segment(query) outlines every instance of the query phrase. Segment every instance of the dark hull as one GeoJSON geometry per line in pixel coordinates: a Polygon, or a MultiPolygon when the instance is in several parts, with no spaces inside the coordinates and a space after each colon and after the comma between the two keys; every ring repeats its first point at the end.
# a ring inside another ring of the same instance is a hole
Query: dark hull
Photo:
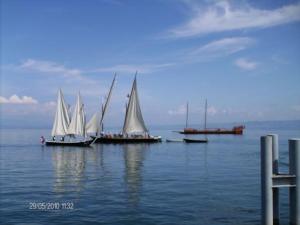
{"type": "Polygon", "coordinates": [[[86,141],[79,141],[75,142],[57,141],[47,141],[44,143],[48,146],[71,146],[86,147],[90,146],[93,141],[94,140],[90,140],[86,141]]]}
{"type": "MultiPolygon", "coordinates": [[[[132,143],[156,143],[161,142],[161,138],[152,138],[154,137],[146,138],[134,138],[116,137],[98,137],[95,143],[115,144],[132,143]]],[[[93,140],[95,137],[92,136],[93,140]]]]}
{"type": "Polygon", "coordinates": [[[184,138],[183,140],[187,143],[208,143],[208,140],[206,139],[190,139],[184,138]]]}

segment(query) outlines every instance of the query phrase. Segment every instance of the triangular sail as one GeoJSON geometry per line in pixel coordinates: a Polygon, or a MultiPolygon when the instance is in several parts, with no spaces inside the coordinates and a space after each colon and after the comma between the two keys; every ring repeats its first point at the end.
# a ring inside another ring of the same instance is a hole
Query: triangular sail
{"type": "Polygon", "coordinates": [[[61,135],[66,135],[68,130],[68,126],[70,122],[67,105],[64,100],[63,94],[60,88],[58,92],[57,107],[55,117],[51,134],[52,136],[61,135]]]}
{"type": "Polygon", "coordinates": [[[129,99],[128,105],[126,111],[125,119],[123,128],[123,132],[124,134],[133,133],[144,133],[148,131],[145,125],[142,114],[140,106],[138,97],[137,86],[136,77],[135,77],[129,99]]]}
{"type": "Polygon", "coordinates": [[[104,116],[110,100],[112,94],[112,90],[115,82],[116,74],[115,74],[107,97],[104,105],[102,105],[101,110],[101,114],[100,112],[96,112],[92,117],[88,123],[87,122],[86,128],[86,132],[89,133],[94,133],[98,134],[101,130],[102,132],[103,122],[104,116]]]}
{"type": "Polygon", "coordinates": [[[109,104],[112,93],[113,88],[115,81],[116,77],[116,73],[115,73],[110,89],[106,100],[104,106],[102,108],[102,113],[100,123],[100,127],[102,127],[105,113],[109,104]]]}
{"type": "Polygon", "coordinates": [[[85,122],[86,124],[85,118],[84,107],[81,99],[80,92],[77,97],[77,99],[74,111],[72,117],[71,122],[68,129],[68,134],[73,135],[78,135],[85,136],[85,122]]]}
{"type": "Polygon", "coordinates": [[[100,119],[100,112],[96,112],[89,121],[86,125],[86,133],[98,133],[100,129],[99,127],[100,121],[99,123],[100,119]]]}

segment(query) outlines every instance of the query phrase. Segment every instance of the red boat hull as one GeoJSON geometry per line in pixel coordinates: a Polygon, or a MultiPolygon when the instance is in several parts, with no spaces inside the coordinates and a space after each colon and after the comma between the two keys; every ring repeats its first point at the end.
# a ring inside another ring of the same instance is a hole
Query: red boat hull
{"type": "Polygon", "coordinates": [[[186,128],[182,131],[181,131],[178,133],[185,134],[225,134],[242,135],[243,133],[244,128],[245,130],[245,126],[236,126],[238,127],[234,127],[230,130],[226,129],[211,129],[201,130],[190,128],[186,128]]]}

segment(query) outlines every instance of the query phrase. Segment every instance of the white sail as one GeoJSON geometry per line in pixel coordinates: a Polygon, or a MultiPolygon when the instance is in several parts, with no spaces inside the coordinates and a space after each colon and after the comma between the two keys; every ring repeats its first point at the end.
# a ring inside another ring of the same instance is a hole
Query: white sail
{"type": "Polygon", "coordinates": [[[100,112],[96,112],[89,121],[86,125],[86,133],[96,133],[98,134],[100,130],[100,112]]]}
{"type": "Polygon", "coordinates": [[[67,106],[64,100],[63,94],[60,88],[58,92],[57,107],[55,117],[51,134],[52,136],[61,135],[66,135],[68,130],[68,126],[70,122],[67,106]]]}
{"type": "Polygon", "coordinates": [[[137,90],[137,86],[136,77],[135,77],[132,88],[127,108],[126,110],[126,114],[123,128],[123,132],[124,134],[133,133],[144,133],[148,131],[145,125],[140,107],[137,90]]]}
{"type": "Polygon", "coordinates": [[[115,74],[107,97],[104,105],[102,105],[101,110],[101,115],[99,111],[95,113],[87,124],[86,127],[86,132],[89,133],[94,133],[98,134],[102,129],[101,128],[103,125],[103,121],[106,110],[107,109],[111,98],[112,92],[116,77],[116,74],[115,74]]]}
{"type": "Polygon", "coordinates": [[[78,93],[77,100],[74,111],[72,117],[71,122],[68,129],[68,134],[73,135],[78,135],[85,136],[85,122],[86,124],[85,118],[84,107],[81,98],[80,93],[78,93]]]}

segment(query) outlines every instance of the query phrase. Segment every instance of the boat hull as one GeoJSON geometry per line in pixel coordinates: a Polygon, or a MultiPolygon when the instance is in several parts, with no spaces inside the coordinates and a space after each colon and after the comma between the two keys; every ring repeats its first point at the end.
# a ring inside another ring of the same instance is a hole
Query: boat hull
{"type": "MultiPolygon", "coordinates": [[[[141,138],[135,138],[117,137],[98,137],[95,143],[115,144],[132,143],[157,143],[162,141],[161,137],[157,137],[141,138]]],[[[91,138],[95,139],[97,137],[93,136],[91,138]]]]}
{"type": "Polygon", "coordinates": [[[230,130],[226,129],[212,129],[200,130],[191,128],[187,128],[182,131],[179,131],[180,134],[217,134],[219,135],[224,134],[241,135],[243,134],[244,126],[238,126],[240,127],[235,127],[230,130]]]}
{"type": "Polygon", "coordinates": [[[190,139],[184,138],[184,140],[183,138],[184,142],[189,143],[208,143],[208,140],[206,139],[190,139]]]}
{"type": "Polygon", "coordinates": [[[86,147],[90,146],[93,141],[94,140],[89,140],[85,141],[80,141],[74,142],[58,141],[47,141],[44,143],[48,146],[71,146],[86,147]]]}

